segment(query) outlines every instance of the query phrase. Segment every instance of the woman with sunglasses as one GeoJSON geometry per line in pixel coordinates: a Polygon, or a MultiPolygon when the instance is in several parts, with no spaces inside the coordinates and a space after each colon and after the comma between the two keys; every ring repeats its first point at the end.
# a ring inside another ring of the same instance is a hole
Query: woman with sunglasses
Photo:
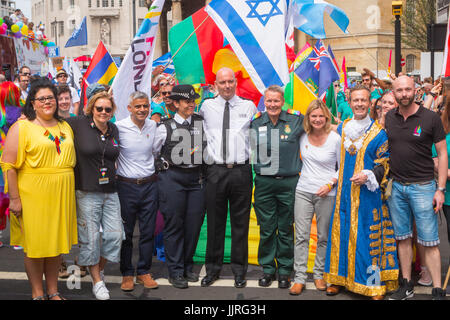
{"type": "Polygon", "coordinates": [[[68,254],[72,246],[77,243],[77,235],[74,168],[76,162],[72,131],[69,125],[59,117],[55,86],[47,79],[42,78],[33,82],[23,112],[26,118],[15,123],[9,130],[1,160],[1,164],[5,180],[5,192],[9,193],[10,201],[9,208],[11,221],[11,244],[23,247],[25,255],[25,267],[31,287],[33,300],[63,300],[57,289],[59,267],[61,262],[61,254],[68,254]],[[44,295],[43,276],[45,276],[47,297],[44,295]]]}
{"type": "Polygon", "coordinates": [[[105,285],[103,271],[107,261],[119,263],[122,240],[125,240],[119,201],[116,185],[116,172],[115,163],[119,155],[119,133],[117,127],[110,121],[115,110],[116,106],[111,96],[107,92],[103,91],[93,95],[89,100],[85,115],[67,119],[73,130],[77,160],[77,164],[75,168],[75,184],[77,204],[77,213],[80,250],[78,264],[82,266],[87,266],[93,281],[93,293],[98,300],[110,300],[109,292],[105,285]]]}

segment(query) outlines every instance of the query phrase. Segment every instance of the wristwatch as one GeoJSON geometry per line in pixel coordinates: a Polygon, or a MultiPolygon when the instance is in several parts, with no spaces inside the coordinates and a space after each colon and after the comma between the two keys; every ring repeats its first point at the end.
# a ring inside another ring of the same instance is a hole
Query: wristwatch
{"type": "Polygon", "coordinates": [[[444,193],[446,192],[446,188],[441,188],[439,187],[436,189],[444,193]]]}

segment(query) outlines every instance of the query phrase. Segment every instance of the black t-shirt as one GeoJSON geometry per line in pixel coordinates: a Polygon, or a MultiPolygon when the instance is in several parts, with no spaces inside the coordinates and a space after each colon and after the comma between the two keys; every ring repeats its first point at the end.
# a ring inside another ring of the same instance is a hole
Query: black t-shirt
{"type": "Polygon", "coordinates": [[[116,192],[116,182],[115,178],[116,172],[115,162],[119,155],[119,132],[116,126],[112,123],[108,121],[108,129],[105,135],[97,128],[91,116],[83,116],[73,117],[66,119],[73,130],[77,161],[75,169],[75,188],[80,191],[110,193],[116,192]],[[99,179],[101,179],[104,184],[100,184],[99,179]]]}
{"type": "Polygon", "coordinates": [[[422,182],[429,181],[434,179],[434,163],[432,157],[432,145],[446,139],[446,134],[444,130],[442,122],[438,114],[423,107],[419,107],[418,111],[405,120],[399,112],[397,107],[386,114],[385,125],[388,138],[390,157],[390,176],[396,180],[409,183],[414,182],[422,182]]]}

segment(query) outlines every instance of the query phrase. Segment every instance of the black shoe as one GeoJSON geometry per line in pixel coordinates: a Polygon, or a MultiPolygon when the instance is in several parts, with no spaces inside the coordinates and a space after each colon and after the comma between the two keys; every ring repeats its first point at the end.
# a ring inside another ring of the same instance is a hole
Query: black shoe
{"type": "Polygon", "coordinates": [[[278,288],[282,289],[286,289],[290,288],[291,283],[289,277],[290,276],[284,275],[279,275],[278,284],[278,288]]]}
{"type": "Polygon", "coordinates": [[[198,282],[199,280],[199,276],[193,272],[185,272],[185,279],[189,282],[198,282]]]}
{"type": "Polygon", "coordinates": [[[244,276],[235,276],[235,281],[234,286],[237,288],[242,288],[246,287],[247,281],[246,281],[244,276]]]}
{"type": "Polygon", "coordinates": [[[411,279],[408,283],[407,279],[402,278],[400,279],[399,280],[399,287],[389,298],[389,300],[405,300],[414,296],[414,285],[411,279]]]}
{"type": "Polygon", "coordinates": [[[446,291],[438,287],[432,289],[432,300],[446,300],[446,291]]]}
{"type": "Polygon", "coordinates": [[[217,275],[207,275],[202,279],[201,284],[202,287],[207,287],[211,285],[217,280],[219,279],[219,276],[217,275]]]}
{"type": "Polygon", "coordinates": [[[275,275],[271,274],[268,274],[264,273],[263,277],[259,279],[258,284],[261,287],[269,287],[272,283],[274,279],[275,281],[275,275]]]}
{"type": "Polygon", "coordinates": [[[170,283],[176,288],[183,289],[188,288],[188,283],[186,279],[182,276],[181,275],[177,275],[177,276],[172,277],[174,278],[169,277],[169,283],[170,283]]]}

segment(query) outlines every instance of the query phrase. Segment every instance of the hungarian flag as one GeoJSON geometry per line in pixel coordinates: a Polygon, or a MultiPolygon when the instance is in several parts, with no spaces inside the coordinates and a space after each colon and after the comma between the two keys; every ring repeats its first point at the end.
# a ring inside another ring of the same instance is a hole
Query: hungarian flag
{"type": "Polygon", "coordinates": [[[215,80],[215,75],[212,71],[215,54],[224,47],[224,36],[215,23],[209,16],[203,8],[191,16],[172,27],[169,33],[169,44],[173,57],[173,62],[175,67],[177,78],[180,83],[191,84],[213,84],[215,80]]]}

